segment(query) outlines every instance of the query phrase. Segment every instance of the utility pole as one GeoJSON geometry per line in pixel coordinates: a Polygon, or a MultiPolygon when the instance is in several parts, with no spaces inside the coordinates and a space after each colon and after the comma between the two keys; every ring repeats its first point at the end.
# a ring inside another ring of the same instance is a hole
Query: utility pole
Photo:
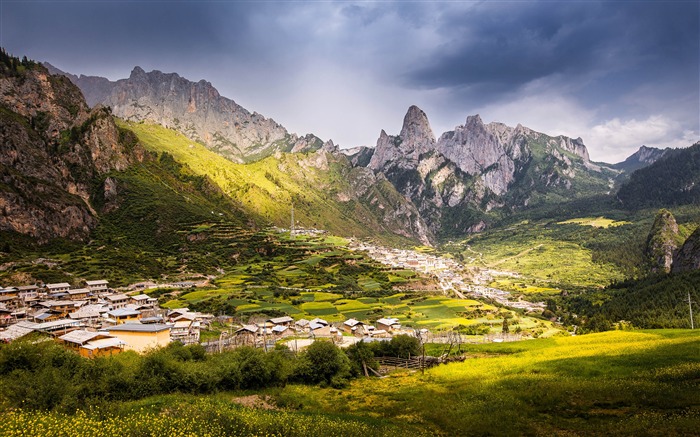
{"type": "Polygon", "coordinates": [[[290,233],[290,237],[292,237],[294,236],[295,228],[294,211],[294,207],[292,202],[291,209],[291,220],[290,233]]]}
{"type": "Polygon", "coordinates": [[[694,325],[692,307],[692,303],[690,293],[688,290],[688,299],[689,309],[690,315],[691,329],[694,329],[694,325]]]}

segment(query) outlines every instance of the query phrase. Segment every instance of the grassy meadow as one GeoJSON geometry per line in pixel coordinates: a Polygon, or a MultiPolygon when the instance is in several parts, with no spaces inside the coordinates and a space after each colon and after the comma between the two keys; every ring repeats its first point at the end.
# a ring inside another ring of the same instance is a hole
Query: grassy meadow
{"type": "Polygon", "coordinates": [[[308,387],[290,386],[278,393],[284,404],[297,403],[302,411],[345,412],[363,417],[387,419],[441,435],[698,435],[700,419],[700,335],[690,329],[628,332],[618,331],[575,337],[557,337],[523,342],[467,346],[471,358],[462,363],[445,365],[426,371],[425,375],[400,373],[385,379],[365,379],[354,382],[348,390],[319,392],[308,387]]]}
{"type": "Polygon", "coordinates": [[[199,397],[185,394],[163,395],[127,402],[118,401],[69,414],[5,409],[0,414],[0,435],[32,435],[58,436],[79,434],[89,436],[114,435],[229,435],[307,436],[460,435],[592,435],[630,436],[634,435],[685,436],[698,435],[700,419],[700,335],[691,330],[652,330],[648,331],[617,331],[573,337],[558,337],[513,343],[468,345],[466,362],[443,365],[427,370],[424,375],[398,371],[383,379],[365,378],[353,381],[344,390],[292,384],[260,391],[223,392],[199,397]]]}

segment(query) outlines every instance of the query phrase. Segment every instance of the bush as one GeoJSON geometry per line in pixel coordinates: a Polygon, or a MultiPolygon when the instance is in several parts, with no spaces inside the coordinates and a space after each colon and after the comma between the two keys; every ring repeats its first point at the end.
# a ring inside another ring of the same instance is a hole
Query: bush
{"type": "Polygon", "coordinates": [[[375,359],[374,350],[370,347],[368,343],[362,342],[358,342],[347,348],[345,352],[349,359],[351,364],[351,372],[353,376],[364,375],[364,369],[363,364],[368,367],[378,370],[378,365],[375,359]]]}
{"type": "Polygon", "coordinates": [[[350,361],[345,353],[333,344],[326,341],[314,341],[298,359],[294,372],[294,377],[297,381],[306,383],[315,384],[319,383],[335,387],[339,387],[346,384],[348,379],[351,375],[351,370],[350,361]]]}

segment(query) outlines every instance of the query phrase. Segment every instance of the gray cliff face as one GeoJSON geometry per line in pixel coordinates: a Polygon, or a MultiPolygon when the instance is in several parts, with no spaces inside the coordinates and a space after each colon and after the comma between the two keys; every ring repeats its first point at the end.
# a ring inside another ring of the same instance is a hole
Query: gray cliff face
{"type": "MultiPolygon", "coordinates": [[[[513,180],[515,173],[515,166],[513,160],[508,154],[505,144],[490,130],[485,126],[480,117],[476,115],[467,117],[465,125],[459,126],[453,131],[444,133],[439,139],[436,149],[448,159],[455,163],[462,171],[471,175],[482,175],[485,185],[493,192],[498,195],[504,194],[513,180]]],[[[505,133],[498,131],[494,133],[503,135],[505,133]]]]}
{"type": "Polygon", "coordinates": [[[433,149],[435,144],[435,137],[429,124],[426,114],[416,106],[411,106],[405,116],[401,133],[397,136],[389,136],[383,129],[376,144],[375,151],[369,163],[368,167],[374,170],[384,170],[388,167],[396,166],[407,169],[415,168],[421,155],[433,149]]]}
{"type": "Polygon", "coordinates": [[[224,97],[207,81],[192,82],[174,73],[163,73],[159,71],[146,72],[138,66],[133,69],[129,78],[111,82],[104,78],[73,75],[61,72],[79,86],[91,105],[100,104],[111,107],[114,114],[127,120],[152,122],[179,131],[193,140],[201,142],[210,149],[236,162],[250,162],[272,155],[277,152],[305,152],[319,149],[324,142],[312,135],[301,137],[290,133],[280,124],[255,112],[251,113],[233,101],[224,97]]]}
{"type": "Polygon", "coordinates": [[[65,72],[59,69],[47,62],[41,64],[46,67],[51,75],[61,75],[65,76],[79,88],[83,93],[85,100],[90,107],[94,107],[104,102],[111,92],[115,85],[115,83],[104,77],[82,75],[78,76],[65,72]]]}
{"type": "Polygon", "coordinates": [[[700,228],[698,228],[688,238],[677,253],[673,260],[672,271],[675,273],[700,269],[700,228]]]}
{"type": "Polygon", "coordinates": [[[352,148],[340,150],[340,152],[347,156],[354,167],[367,167],[376,149],[370,147],[362,146],[352,148]]]}

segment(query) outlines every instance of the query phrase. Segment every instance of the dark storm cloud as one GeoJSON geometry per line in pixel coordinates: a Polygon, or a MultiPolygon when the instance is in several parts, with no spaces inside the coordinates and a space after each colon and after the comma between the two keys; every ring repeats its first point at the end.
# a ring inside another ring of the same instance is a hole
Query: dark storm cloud
{"type": "Polygon", "coordinates": [[[207,79],[224,94],[250,110],[272,117],[295,133],[312,132],[346,146],[374,144],[379,131],[398,132],[406,108],[414,103],[426,110],[437,133],[464,122],[466,115],[481,112],[485,120],[524,124],[542,132],[584,137],[597,159],[622,157],[642,145],[677,146],[697,138],[700,131],[700,31],[699,1],[474,1],[248,1],[208,0],[142,1],[120,0],[98,1],[25,1],[1,0],[0,5],[0,44],[13,54],[49,62],[71,73],[100,75],[115,79],[126,77],[134,65],[179,74],[191,80],[207,79]]]}
{"type": "Polygon", "coordinates": [[[243,34],[247,29],[246,10],[248,3],[236,4],[149,1],[141,2],[128,1],[80,2],[29,2],[4,2],[2,9],[2,31],[0,43],[11,51],[42,60],[62,59],[68,64],[81,65],[98,67],[128,61],[132,66],[139,62],[149,62],[156,65],[163,59],[175,60],[179,57],[183,61],[192,57],[200,59],[210,54],[226,52],[242,54],[247,50],[243,38],[230,38],[230,29],[236,29],[243,34]]]}
{"type": "MultiPolygon", "coordinates": [[[[443,18],[440,26],[447,42],[429,57],[427,65],[409,72],[405,79],[411,86],[426,88],[450,87],[459,88],[484,89],[487,95],[495,91],[511,91],[534,80],[560,75],[576,78],[589,78],[617,72],[643,68],[648,69],[644,76],[674,67],[692,71],[697,68],[698,36],[698,2],[625,2],[595,3],[591,2],[563,3],[551,2],[533,3],[507,2],[484,5],[443,18]]],[[[631,85],[649,77],[628,77],[626,84],[631,85]]]]}

